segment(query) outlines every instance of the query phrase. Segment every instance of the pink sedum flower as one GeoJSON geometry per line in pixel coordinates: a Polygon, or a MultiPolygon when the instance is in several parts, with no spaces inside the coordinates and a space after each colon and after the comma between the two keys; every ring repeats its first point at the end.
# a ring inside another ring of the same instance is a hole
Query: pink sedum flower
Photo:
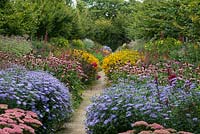
{"type": "Polygon", "coordinates": [[[5,113],[0,115],[0,127],[3,129],[0,129],[0,134],[23,134],[24,130],[25,131],[31,134],[35,134],[35,130],[34,129],[39,127],[43,125],[42,124],[37,118],[39,117],[33,112],[29,111],[25,111],[21,109],[15,108],[13,109],[11,109],[5,110],[5,113]]]}
{"type": "Polygon", "coordinates": [[[164,127],[162,125],[155,123],[147,125],[152,129],[156,130],[159,129],[164,129],[164,127]]]}
{"type": "Polygon", "coordinates": [[[132,124],[133,127],[144,126],[148,126],[149,124],[147,122],[143,121],[138,121],[132,124]]]}
{"type": "Polygon", "coordinates": [[[152,134],[152,131],[142,131],[138,134],[152,134]]]}
{"type": "Polygon", "coordinates": [[[156,130],[152,133],[157,134],[172,134],[168,131],[163,129],[164,130],[156,130]]]}

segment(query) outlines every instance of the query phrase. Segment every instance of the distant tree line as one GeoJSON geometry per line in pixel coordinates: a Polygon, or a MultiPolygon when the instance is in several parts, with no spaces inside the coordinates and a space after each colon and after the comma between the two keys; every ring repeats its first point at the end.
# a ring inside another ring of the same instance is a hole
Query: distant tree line
{"type": "Polygon", "coordinates": [[[103,45],[107,45],[114,49],[115,49],[119,46],[132,40],[139,39],[147,40],[158,39],[167,37],[180,38],[186,37],[190,40],[195,41],[200,41],[200,0],[145,0],[141,2],[133,0],[126,1],[122,0],[77,0],[77,5],[74,7],[71,0],[0,0],[0,34],[5,35],[27,35],[32,38],[39,40],[43,40],[47,36],[48,40],[54,37],[60,37],[68,39],[68,40],[77,39],[89,38],[103,45]]]}

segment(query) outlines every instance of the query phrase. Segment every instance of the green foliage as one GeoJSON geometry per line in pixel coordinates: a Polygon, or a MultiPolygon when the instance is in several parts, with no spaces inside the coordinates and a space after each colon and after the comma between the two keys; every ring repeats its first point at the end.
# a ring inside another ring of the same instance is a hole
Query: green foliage
{"type": "Polygon", "coordinates": [[[16,35],[20,35],[27,34],[30,36],[37,37],[38,39],[42,39],[43,40],[47,35],[47,39],[51,38],[52,37],[63,37],[69,39],[77,38],[81,38],[84,36],[84,32],[85,28],[83,25],[85,20],[83,19],[88,15],[81,16],[79,12],[71,7],[64,2],[67,2],[63,0],[55,1],[51,1],[47,0],[41,1],[33,1],[29,0],[25,1],[21,0],[17,0],[15,1],[9,1],[6,3],[2,5],[4,5],[2,9],[0,9],[0,17],[1,15],[0,24],[0,33],[5,34],[12,35],[12,34],[16,35]]]}
{"type": "Polygon", "coordinates": [[[2,18],[0,20],[0,32],[1,34],[16,35],[30,34],[30,35],[35,32],[36,28],[37,20],[38,22],[37,16],[37,12],[35,12],[35,9],[37,5],[35,3],[31,3],[28,1],[20,0],[16,0],[14,1],[9,1],[4,4],[4,6],[1,10],[0,17],[2,14],[2,18]]]}
{"type": "Polygon", "coordinates": [[[62,37],[53,37],[55,38],[51,38],[50,43],[54,44],[52,45],[60,48],[69,48],[69,41],[66,39],[62,37]]]}
{"type": "Polygon", "coordinates": [[[173,38],[168,38],[160,40],[159,40],[147,42],[145,46],[145,50],[147,53],[148,59],[150,59],[150,61],[154,61],[155,62],[159,60],[165,60],[170,59],[178,61],[183,62],[191,63],[197,65],[200,63],[200,48],[199,43],[192,43],[190,42],[182,43],[179,41],[173,38]]]}
{"type": "Polygon", "coordinates": [[[91,25],[91,29],[89,35],[91,39],[103,45],[106,45],[110,47],[114,50],[119,46],[126,42],[129,42],[129,39],[127,37],[127,32],[126,28],[130,22],[131,24],[132,22],[129,18],[132,13],[135,9],[134,7],[136,2],[132,1],[126,2],[122,0],[97,0],[99,1],[90,0],[92,1],[84,0],[88,5],[91,16],[92,20],[93,18],[93,22],[91,25]]]}
{"type": "Polygon", "coordinates": [[[85,47],[85,45],[82,40],[78,39],[79,40],[74,39],[73,41],[72,39],[71,47],[74,49],[84,49],[85,47]]]}
{"type": "Polygon", "coordinates": [[[6,53],[10,53],[18,57],[20,57],[31,52],[32,48],[31,43],[20,37],[15,37],[11,38],[2,36],[0,36],[0,51],[2,51],[6,53]]]}
{"type": "Polygon", "coordinates": [[[199,27],[199,22],[200,18],[198,17],[200,13],[197,9],[200,2],[197,0],[161,0],[146,0],[142,3],[140,3],[137,7],[137,12],[133,13],[132,20],[133,23],[130,23],[130,24],[127,30],[128,30],[128,34],[131,39],[143,38],[147,40],[149,40],[153,38],[158,39],[164,37],[170,37],[177,38],[182,36],[183,37],[187,37],[190,39],[188,40],[193,40],[198,41],[199,39],[199,33],[197,32],[199,27]]]}
{"type": "Polygon", "coordinates": [[[70,37],[70,33],[72,29],[72,24],[71,26],[72,18],[72,9],[66,5],[65,6],[64,1],[53,1],[43,0],[45,1],[35,2],[37,4],[38,20],[37,27],[36,36],[40,38],[40,37],[44,37],[47,32],[48,34],[48,36],[51,37],[57,37],[62,36],[66,38],[68,38],[70,37]]]}
{"type": "Polygon", "coordinates": [[[88,0],[90,1],[86,0],[82,0],[85,1],[90,7],[90,9],[92,13],[92,17],[96,19],[98,19],[102,17],[108,19],[110,19],[116,17],[119,9],[122,5],[124,1],[122,0],[88,0]]]}
{"type": "Polygon", "coordinates": [[[172,51],[169,56],[170,58],[178,61],[190,63],[197,65],[199,65],[200,63],[200,44],[198,43],[183,43],[183,44],[180,49],[172,51]]]}
{"type": "Polygon", "coordinates": [[[99,53],[93,52],[92,54],[99,60],[100,64],[102,64],[104,57],[104,55],[102,53],[98,52],[99,53]]]}
{"type": "Polygon", "coordinates": [[[94,41],[93,41],[89,39],[84,39],[83,42],[85,46],[85,49],[90,52],[92,52],[93,48],[95,48],[95,44],[94,41]]]}
{"type": "Polygon", "coordinates": [[[49,43],[45,43],[42,41],[38,41],[36,40],[31,42],[33,47],[33,52],[35,55],[39,55],[43,57],[47,57],[52,49],[52,47],[49,43]]]}
{"type": "MultiPolygon", "coordinates": [[[[182,44],[181,42],[173,38],[166,38],[166,39],[149,42],[145,45],[145,50],[150,53],[151,56],[155,58],[161,58],[162,59],[165,55],[165,58],[168,58],[171,52],[175,50],[176,52],[178,48],[179,49],[180,49],[182,44]]],[[[157,59],[153,59],[155,60],[157,59]]]]}

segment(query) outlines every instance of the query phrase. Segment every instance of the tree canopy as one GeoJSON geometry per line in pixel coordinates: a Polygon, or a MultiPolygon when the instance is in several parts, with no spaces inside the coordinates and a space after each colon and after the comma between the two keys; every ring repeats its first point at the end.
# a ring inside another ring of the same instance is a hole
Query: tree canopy
{"type": "Polygon", "coordinates": [[[184,37],[196,42],[200,40],[199,32],[200,26],[200,0],[145,0],[141,2],[133,0],[126,1],[122,0],[77,0],[77,6],[73,5],[72,0],[56,0],[58,1],[50,0],[1,0],[0,5],[0,34],[9,35],[22,35],[26,34],[37,39],[43,39],[47,34],[49,38],[56,37],[63,37],[70,40],[73,39],[78,39],[89,38],[102,44],[103,45],[107,45],[114,49],[123,44],[136,39],[142,39],[147,40],[157,39],[165,37],[171,37],[175,38],[184,37]]]}

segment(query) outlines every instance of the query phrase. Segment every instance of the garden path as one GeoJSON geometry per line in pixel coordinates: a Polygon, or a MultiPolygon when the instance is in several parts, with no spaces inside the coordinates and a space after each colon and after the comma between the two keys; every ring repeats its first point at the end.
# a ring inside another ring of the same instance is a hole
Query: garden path
{"type": "Polygon", "coordinates": [[[65,124],[63,129],[56,134],[86,134],[85,129],[84,120],[85,122],[86,116],[85,118],[86,112],[86,107],[91,103],[90,99],[92,96],[99,95],[103,90],[106,85],[106,79],[105,75],[103,71],[102,71],[97,74],[101,76],[101,78],[94,83],[90,89],[85,91],[83,94],[83,100],[80,106],[75,112],[72,118],[71,122],[65,124]]]}

